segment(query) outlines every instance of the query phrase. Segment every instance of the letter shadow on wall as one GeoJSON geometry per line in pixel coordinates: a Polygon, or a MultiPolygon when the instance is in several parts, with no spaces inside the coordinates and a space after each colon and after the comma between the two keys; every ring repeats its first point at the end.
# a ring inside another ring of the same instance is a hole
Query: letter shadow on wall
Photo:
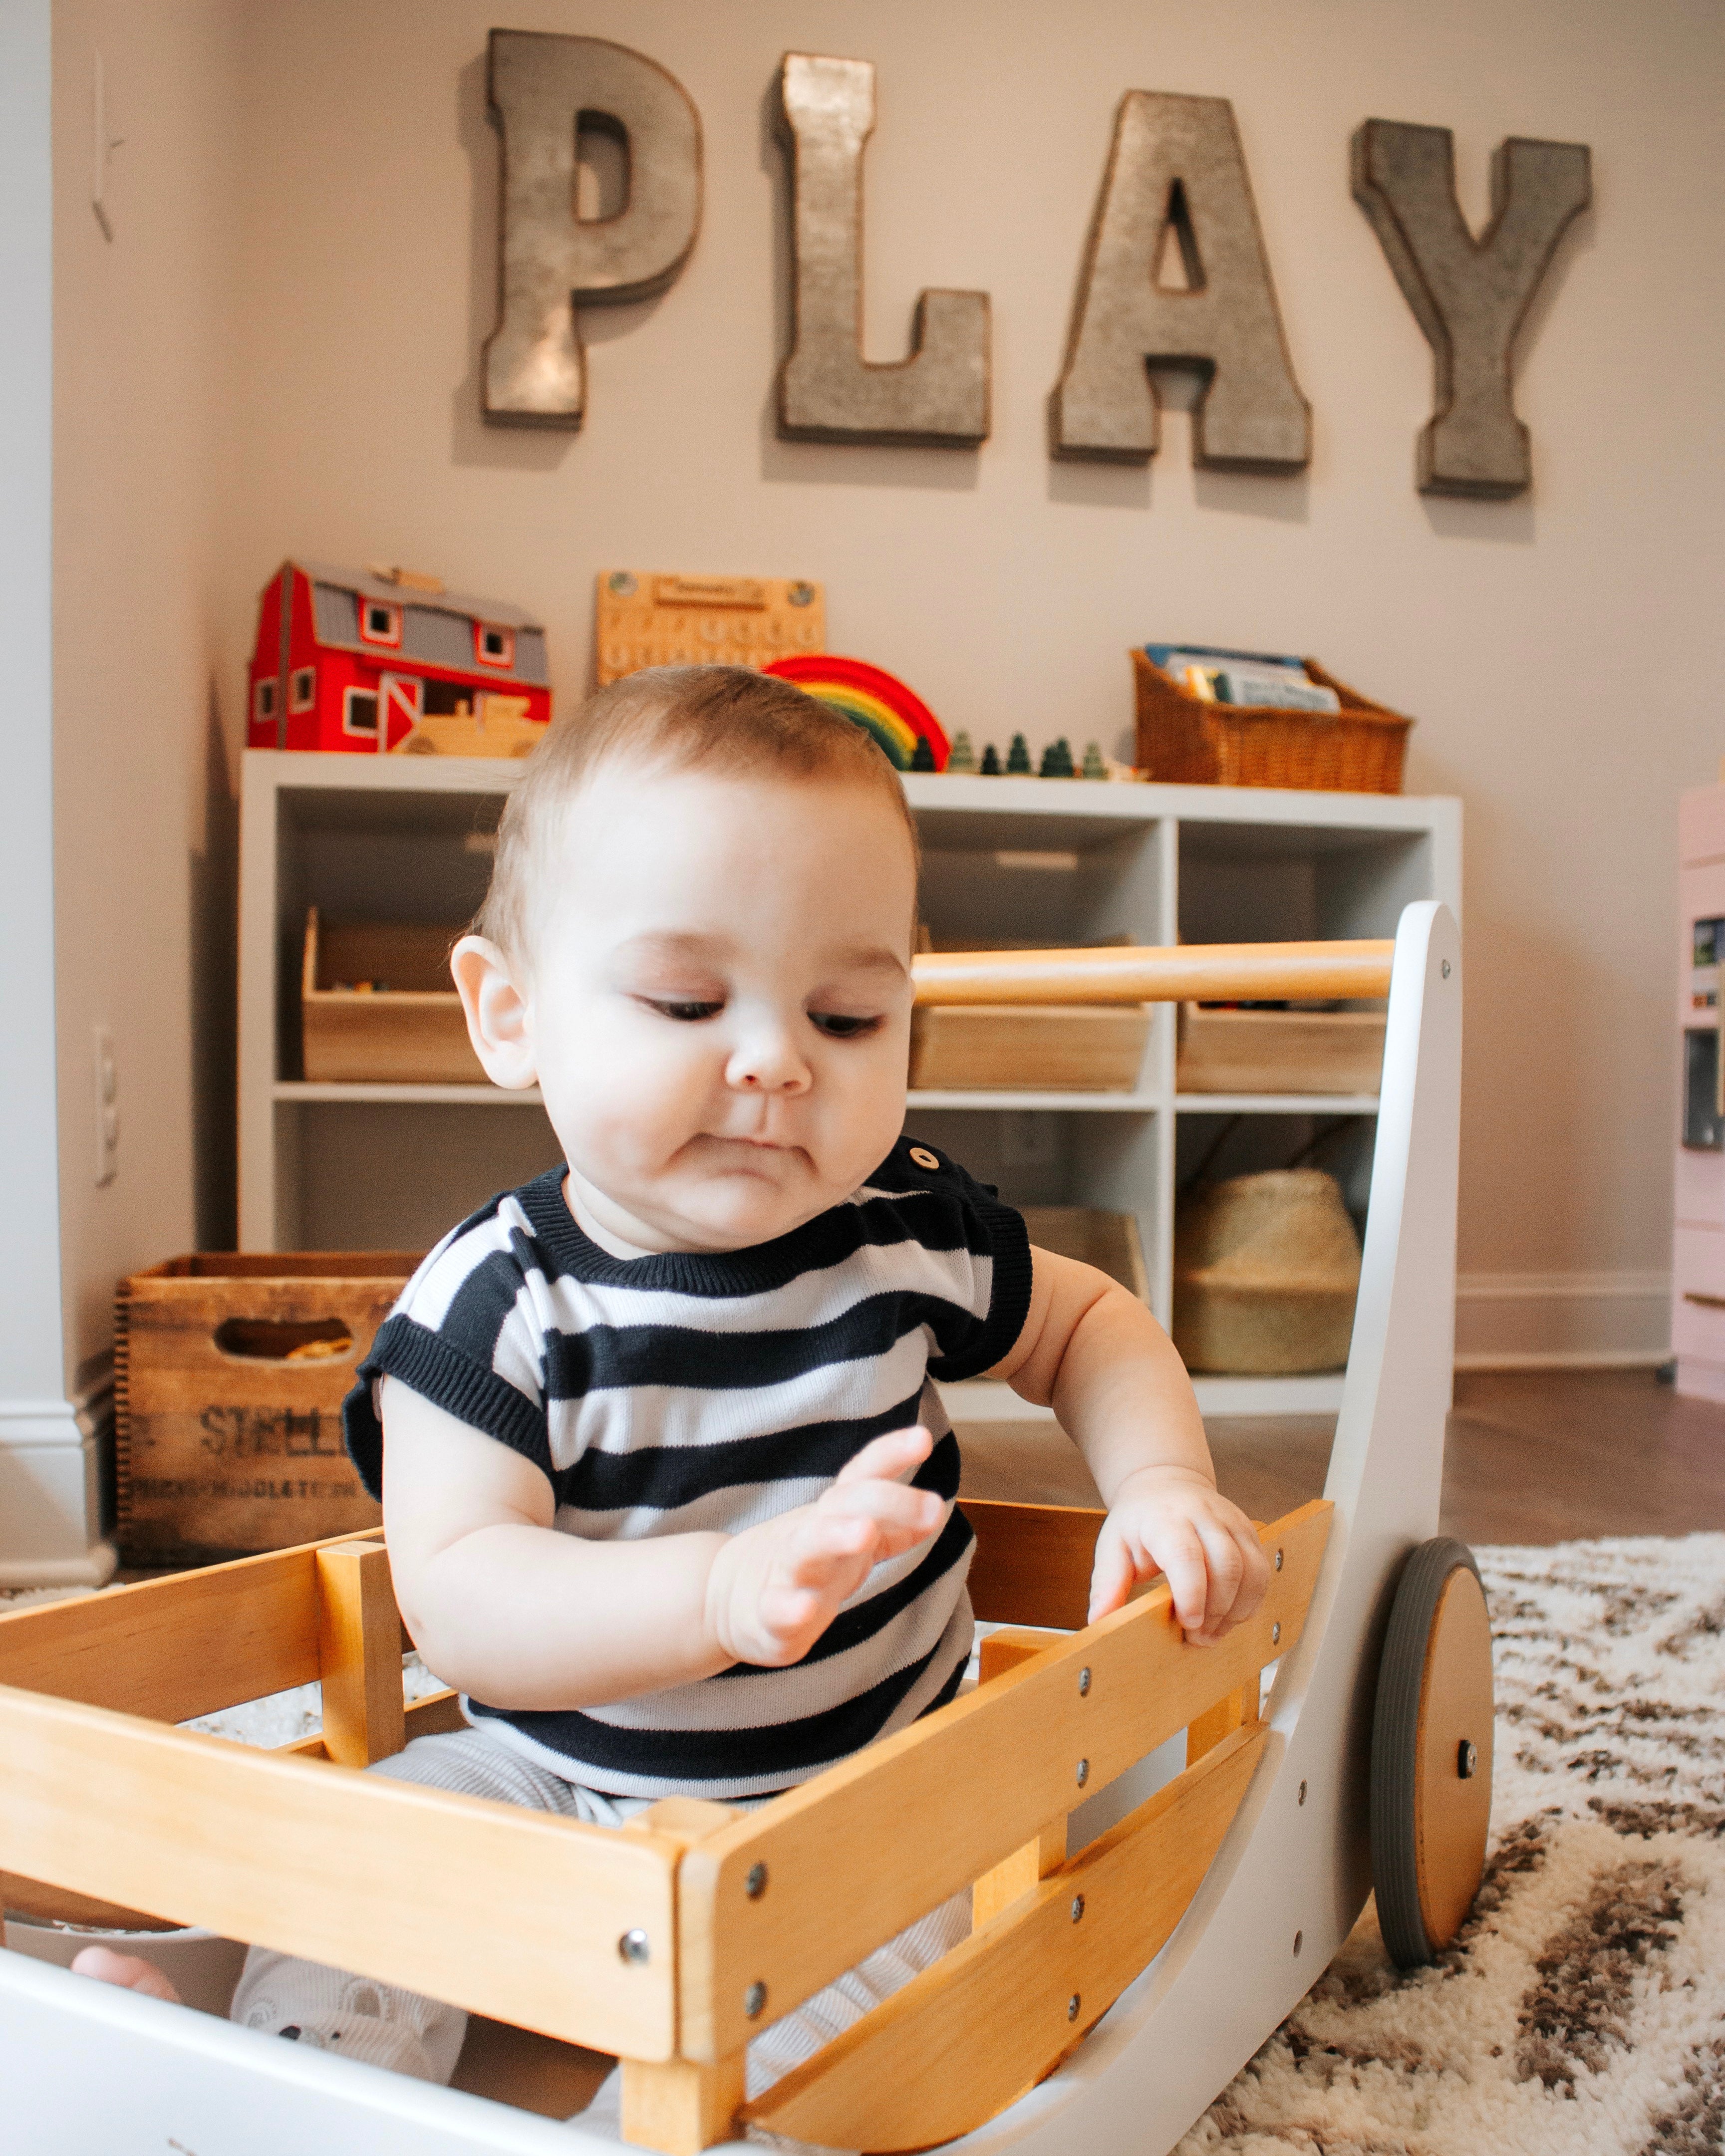
{"type": "Polygon", "coordinates": [[[760,106],[760,162],[773,188],[773,341],[772,368],[760,408],[761,477],[770,483],[907,488],[945,491],[974,491],[978,486],[980,449],[782,439],[778,433],[779,370],[791,346],[794,203],[788,146],[783,138],[779,82],[776,74],[765,87],[760,106]]]}

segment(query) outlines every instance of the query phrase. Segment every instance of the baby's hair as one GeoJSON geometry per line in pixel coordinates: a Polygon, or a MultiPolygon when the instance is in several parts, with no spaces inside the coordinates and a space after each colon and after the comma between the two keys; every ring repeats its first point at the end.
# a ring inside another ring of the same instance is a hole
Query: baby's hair
{"type": "Polygon", "coordinates": [[[475,924],[476,931],[513,956],[524,951],[531,882],[549,829],[601,766],[626,761],[672,771],[701,770],[719,776],[849,782],[877,792],[902,819],[915,860],[919,856],[916,831],[897,772],[869,732],[839,711],[779,677],[729,665],[696,665],[642,670],[602,689],[578,710],[554,721],[504,807],[490,889],[475,924]]]}

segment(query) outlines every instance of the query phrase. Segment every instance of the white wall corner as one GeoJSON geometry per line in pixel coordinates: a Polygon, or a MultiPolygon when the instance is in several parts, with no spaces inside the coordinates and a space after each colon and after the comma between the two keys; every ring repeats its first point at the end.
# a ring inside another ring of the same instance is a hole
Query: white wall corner
{"type": "Polygon", "coordinates": [[[1457,1277],[1456,1360],[1458,1369],[1655,1366],[1670,1356],[1671,1276],[1665,1270],[1550,1273],[1465,1273],[1457,1277]]]}

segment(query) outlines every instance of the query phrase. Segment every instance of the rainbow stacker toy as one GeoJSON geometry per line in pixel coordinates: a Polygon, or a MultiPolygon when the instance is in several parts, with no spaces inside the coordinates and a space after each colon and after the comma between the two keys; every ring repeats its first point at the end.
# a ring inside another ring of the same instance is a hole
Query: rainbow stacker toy
{"type": "MultiPolygon", "coordinates": [[[[624,2138],[684,2156],[758,2126],[827,2148],[901,2152],[950,2143],[978,2156],[1163,2156],[1322,1972],[1376,1884],[1386,1938],[1403,1960],[1427,1958],[1455,1933],[1481,1878],[1491,1800],[1491,1681],[1482,1596],[1466,1551],[1435,1539],[1451,1366],[1461,985],[1455,925],[1442,906],[1416,904],[1388,943],[933,955],[916,961],[921,1001],[1389,997],[1363,1281],[1325,1496],[1262,1529],[1271,1584],[1260,1613],[1216,1647],[1186,1645],[1160,1586],[1084,1629],[1095,1512],[966,1502],[979,1541],[970,1585],[979,1618],[1005,1625],[984,1642],[978,1688],[805,1785],[751,1810],[672,1799],[620,1833],[353,1772],[453,1712],[448,1696],[404,1711],[388,1554],[375,1536],[305,1547],[0,1618],[0,1866],[24,1878],[338,1964],[623,2060],[624,2138]],[[755,2101],[743,2101],[749,2038],[965,1885],[973,1887],[973,1933],[962,1945],[755,2101]],[[325,1733],[287,1753],[260,1753],[173,1724],[321,1675],[325,1733]]],[[[504,2103],[396,2076],[8,1953],[0,1955],[0,2077],[11,2155],[562,2156],[616,2143],[504,2103]]]]}

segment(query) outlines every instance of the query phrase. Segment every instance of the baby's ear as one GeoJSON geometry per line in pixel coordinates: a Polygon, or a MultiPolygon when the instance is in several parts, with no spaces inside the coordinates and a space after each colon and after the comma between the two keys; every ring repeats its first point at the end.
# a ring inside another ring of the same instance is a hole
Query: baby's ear
{"type": "Polygon", "coordinates": [[[470,935],[461,937],[450,953],[450,969],[461,1000],[472,1046],[490,1079],[506,1090],[522,1090],[535,1085],[537,1076],[526,997],[516,982],[509,959],[501,947],[483,937],[470,935]]]}

